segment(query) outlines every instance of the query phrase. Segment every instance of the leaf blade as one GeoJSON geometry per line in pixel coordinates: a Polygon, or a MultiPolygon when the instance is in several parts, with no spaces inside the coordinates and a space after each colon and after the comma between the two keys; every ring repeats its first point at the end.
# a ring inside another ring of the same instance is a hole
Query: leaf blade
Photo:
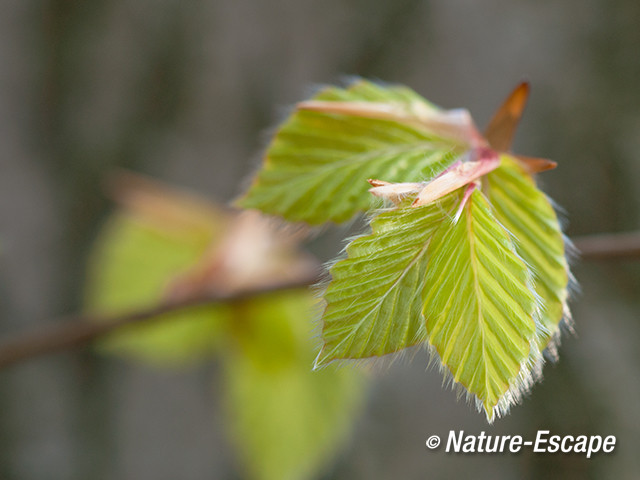
{"type": "Polygon", "coordinates": [[[571,276],[565,253],[565,242],[557,216],[550,201],[537,187],[534,180],[519,164],[515,158],[503,154],[501,166],[487,176],[487,193],[494,206],[495,216],[513,236],[516,250],[533,271],[536,294],[540,297],[543,308],[539,317],[545,333],[540,340],[540,348],[550,347],[549,352],[552,356],[556,355],[555,349],[561,320],[568,317],[568,286],[571,276]]]}
{"type": "Polygon", "coordinates": [[[385,355],[424,342],[426,335],[420,293],[424,287],[427,247],[431,236],[446,216],[446,212],[454,209],[456,196],[450,196],[435,204],[413,208],[407,207],[384,212],[372,220],[370,234],[357,238],[346,247],[347,258],[340,261],[331,268],[332,279],[324,295],[326,306],[323,315],[323,347],[316,361],[318,367],[337,359],[362,358],[385,355]]]}
{"type": "Polygon", "coordinates": [[[382,87],[366,81],[360,81],[345,89],[332,87],[313,97],[312,101],[341,105],[345,102],[374,102],[397,109],[413,121],[360,117],[351,115],[308,110],[295,111],[277,133],[267,152],[263,166],[246,195],[236,202],[242,207],[258,209],[268,213],[282,216],[291,221],[303,221],[314,224],[330,221],[339,222],[346,221],[359,211],[367,210],[371,205],[366,179],[381,178],[388,181],[399,182],[415,179],[431,179],[456,160],[469,146],[463,141],[445,137],[434,128],[422,127],[419,123],[419,115],[440,115],[441,111],[412,91],[403,87],[382,87]]]}
{"type": "Polygon", "coordinates": [[[530,273],[525,263],[516,255],[510,236],[495,219],[484,195],[476,189],[469,199],[458,221],[442,225],[431,239],[426,281],[431,289],[424,291],[424,313],[429,340],[438,353],[441,361],[450,371],[454,381],[463,385],[468,392],[476,396],[491,421],[495,409],[511,389],[519,390],[517,381],[522,371],[529,368],[530,354],[537,351],[532,343],[536,337],[536,299],[530,289],[530,273]]]}

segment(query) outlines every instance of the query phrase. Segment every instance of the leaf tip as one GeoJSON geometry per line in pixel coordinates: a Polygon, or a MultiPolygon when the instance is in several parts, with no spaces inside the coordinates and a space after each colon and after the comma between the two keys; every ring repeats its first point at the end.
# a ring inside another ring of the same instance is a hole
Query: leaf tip
{"type": "Polygon", "coordinates": [[[508,106],[510,113],[515,116],[520,116],[524,109],[528,100],[530,94],[531,88],[530,82],[528,80],[524,80],[517,85],[509,97],[508,106]]]}
{"type": "Polygon", "coordinates": [[[496,416],[495,414],[495,410],[494,406],[489,406],[491,405],[484,404],[483,406],[487,420],[488,424],[493,424],[496,416]]]}
{"type": "Polygon", "coordinates": [[[547,159],[542,158],[530,157],[519,155],[515,155],[522,167],[530,174],[534,174],[557,168],[557,162],[547,159]]]}
{"type": "Polygon", "coordinates": [[[367,182],[373,187],[379,187],[387,185],[389,185],[389,182],[384,181],[375,179],[367,179],[367,182]]]}
{"type": "Polygon", "coordinates": [[[507,151],[510,149],[515,132],[518,124],[526,106],[530,92],[530,85],[528,81],[523,81],[513,90],[498,109],[490,121],[485,131],[485,136],[491,146],[497,150],[502,151],[507,151]]]}
{"type": "Polygon", "coordinates": [[[323,346],[313,362],[312,371],[318,371],[327,366],[333,359],[328,357],[325,351],[325,346],[323,346]]]}

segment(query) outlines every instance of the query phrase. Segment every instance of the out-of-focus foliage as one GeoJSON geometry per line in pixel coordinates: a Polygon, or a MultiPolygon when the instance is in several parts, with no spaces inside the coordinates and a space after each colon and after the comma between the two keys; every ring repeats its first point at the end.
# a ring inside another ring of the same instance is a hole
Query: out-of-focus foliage
{"type": "MultiPolygon", "coordinates": [[[[165,300],[175,279],[197,264],[211,245],[220,243],[222,233],[230,222],[227,215],[211,206],[195,201],[177,193],[164,193],[159,187],[146,181],[137,180],[138,188],[121,190],[119,198],[127,206],[110,217],[98,237],[91,256],[87,287],[87,308],[91,313],[116,314],[156,305],[165,300]]],[[[100,344],[101,348],[111,352],[140,358],[156,363],[168,365],[187,362],[209,356],[214,352],[230,313],[227,305],[197,307],[191,310],[167,314],[164,318],[149,325],[127,327],[112,334],[100,344]]]]}
{"type": "Polygon", "coordinates": [[[312,307],[310,299],[296,292],[251,300],[241,305],[242,315],[238,317],[233,330],[240,330],[226,350],[225,360],[226,388],[224,393],[233,439],[253,479],[271,480],[309,478],[325,466],[347,434],[360,409],[363,383],[362,375],[354,369],[325,369],[315,372],[310,369],[317,346],[307,321],[312,307]]]}
{"type": "MultiPolygon", "coordinates": [[[[94,277],[89,284],[92,289],[89,295],[88,305],[92,312],[117,313],[154,305],[161,301],[169,279],[202,256],[202,249],[148,226],[125,214],[121,214],[113,217],[103,231],[93,267],[94,277]]],[[[170,313],[152,325],[128,327],[112,334],[101,343],[101,347],[111,352],[133,356],[140,356],[147,360],[162,364],[182,363],[213,353],[229,312],[227,306],[204,306],[184,312],[170,313]]]]}
{"type": "MultiPolygon", "coordinates": [[[[345,439],[356,416],[363,392],[363,378],[358,372],[343,370],[312,371],[313,360],[318,348],[312,332],[315,299],[306,288],[270,294],[228,304],[205,306],[169,314],[148,324],[131,326],[114,334],[101,345],[107,351],[162,365],[183,364],[218,354],[225,368],[225,383],[214,388],[224,396],[229,431],[250,479],[309,479],[332,457],[345,439]]],[[[117,190],[116,197],[124,206],[109,219],[97,240],[92,256],[87,304],[90,312],[114,314],[213,292],[232,293],[302,275],[315,267],[314,262],[296,248],[301,235],[279,229],[256,212],[228,213],[145,180],[128,177],[126,188],[117,190]]]]}

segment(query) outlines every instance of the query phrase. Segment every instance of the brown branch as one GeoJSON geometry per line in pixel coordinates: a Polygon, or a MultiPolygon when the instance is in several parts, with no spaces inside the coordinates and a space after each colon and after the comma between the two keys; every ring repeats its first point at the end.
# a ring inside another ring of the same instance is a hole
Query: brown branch
{"type": "MultiPolygon", "coordinates": [[[[249,298],[274,292],[309,286],[319,281],[318,276],[308,276],[299,279],[229,294],[212,293],[164,303],[159,305],[125,314],[106,316],[77,315],[63,321],[57,322],[30,332],[21,333],[0,343],[0,369],[25,360],[81,346],[123,327],[143,323],[157,321],[167,314],[199,306],[223,302],[228,303],[240,301],[249,298]]],[[[573,242],[580,252],[580,258],[584,260],[607,260],[640,259],[640,232],[639,233],[595,235],[576,238],[573,242]]]]}
{"type": "Polygon", "coordinates": [[[604,234],[592,235],[576,238],[573,242],[580,254],[580,258],[584,260],[623,260],[640,259],[640,232],[634,232],[630,233],[626,233],[604,234]]]}
{"type": "Polygon", "coordinates": [[[156,321],[166,315],[177,311],[215,303],[230,303],[245,300],[249,298],[274,292],[306,287],[315,283],[320,279],[310,275],[293,280],[230,294],[211,293],[169,302],[132,312],[113,316],[78,315],[33,331],[19,334],[0,343],[0,369],[25,360],[81,346],[122,327],[156,321]]]}

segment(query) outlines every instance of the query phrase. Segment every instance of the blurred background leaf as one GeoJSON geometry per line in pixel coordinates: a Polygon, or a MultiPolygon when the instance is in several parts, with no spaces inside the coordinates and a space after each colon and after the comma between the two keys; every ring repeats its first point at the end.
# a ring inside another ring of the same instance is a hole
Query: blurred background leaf
{"type": "MultiPolygon", "coordinates": [[[[119,188],[119,201],[125,206],[109,219],[98,235],[90,260],[90,268],[87,280],[87,308],[90,313],[103,314],[125,313],[162,303],[166,298],[173,281],[199,262],[207,250],[218,244],[229,223],[228,216],[211,206],[137,177],[123,177],[129,183],[136,184],[119,188]]],[[[137,357],[160,364],[169,365],[211,356],[226,326],[230,313],[228,305],[198,307],[185,312],[170,313],[151,325],[131,326],[111,334],[99,345],[107,351],[137,357]]]]}
{"type": "MultiPolygon", "coordinates": [[[[124,313],[157,304],[162,300],[170,281],[195,263],[205,251],[206,245],[190,242],[188,238],[173,237],[165,231],[160,231],[125,214],[118,214],[112,218],[104,228],[94,252],[88,286],[88,310],[93,313],[124,313]]],[[[101,342],[101,348],[111,352],[140,357],[161,364],[183,363],[201,357],[208,357],[214,352],[229,315],[228,307],[218,305],[200,307],[183,312],[169,314],[152,325],[126,327],[101,342]]]]}
{"type": "Polygon", "coordinates": [[[363,404],[364,377],[362,373],[352,368],[328,368],[315,372],[309,369],[319,345],[312,339],[310,324],[300,318],[310,318],[313,305],[312,297],[303,291],[270,296],[245,302],[241,307],[242,314],[237,319],[235,341],[228,346],[224,362],[226,380],[225,405],[228,412],[231,433],[245,469],[253,479],[268,480],[314,478],[327,469],[333,456],[342,449],[363,404]]]}
{"type": "MultiPolygon", "coordinates": [[[[183,366],[218,354],[224,366],[224,380],[212,388],[224,397],[229,432],[242,462],[239,468],[247,471],[249,478],[264,480],[313,478],[336,455],[354,424],[363,394],[363,376],[355,370],[312,372],[313,359],[319,348],[312,331],[316,299],[305,287],[295,291],[270,294],[229,304],[202,306],[164,315],[150,324],[130,326],[116,331],[100,342],[101,350],[148,362],[157,366],[183,366]]],[[[208,291],[233,293],[246,288],[294,278],[316,268],[315,262],[296,248],[302,233],[283,229],[255,212],[226,212],[167,186],[133,174],[118,175],[112,183],[113,194],[122,207],[110,217],[98,237],[91,257],[87,298],[90,313],[109,314],[125,313],[159,304],[171,299],[200,295],[208,291]]]]}

